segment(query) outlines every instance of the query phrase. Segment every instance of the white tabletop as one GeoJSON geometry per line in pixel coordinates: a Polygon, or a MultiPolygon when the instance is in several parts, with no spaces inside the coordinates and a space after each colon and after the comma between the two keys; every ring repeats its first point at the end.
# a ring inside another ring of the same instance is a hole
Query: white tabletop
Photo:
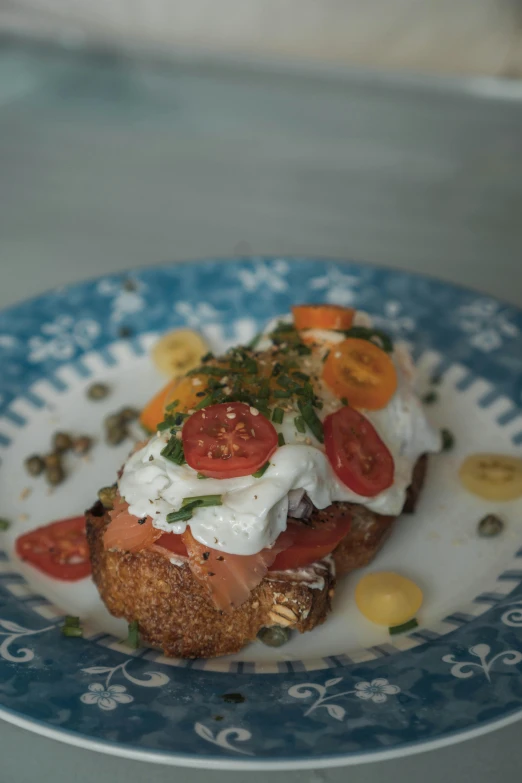
{"type": "MultiPolygon", "coordinates": [[[[452,85],[362,76],[305,76],[260,69],[190,64],[171,67],[41,50],[6,42],[0,54],[0,307],[57,285],[129,267],[197,257],[261,254],[339,256],[425,272],[487,291],[522,305],[522,154],[522,87],[481,82],[452,85]]],[[[259,782],[266,774],[197,771],[142,764],[72,748],[0,722],[0,780],[11,783],[41,780],[113,783],[184,781],[188,783],[259,782]]],[[[268,773],[272,783],[344,781],[375,783],[422,779],[426,783],[461,780],[468,774],[477,783],[520,778],[522,767],[521,725],[517,724],[477,740],[401,760],[322,772],[268,773]]]]}

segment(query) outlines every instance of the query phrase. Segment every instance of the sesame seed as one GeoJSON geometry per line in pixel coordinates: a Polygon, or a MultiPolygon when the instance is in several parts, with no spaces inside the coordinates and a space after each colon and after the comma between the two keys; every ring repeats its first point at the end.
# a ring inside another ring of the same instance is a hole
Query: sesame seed
{"type": "Polygon", "coordinates": [[[177,431],[175,437],[177,438],[175,439],[181,440],[182,436],[182,432],[181,431],[177,431]]]}
{"type": "Polygon", "coordinates": [[[227,418],[232,419],[236,418],[236,413],[228,413],[226,414],[227,418]]]}
{"type": "Polygon", "coordinates": [[[255,408],[254,407],[250,407],[250,412],[252,416],[257,416],[259,415],[259,411],[255,408]]]}
{"type": "Polygon", "coordinates": [[[228,407],[227,408],[227,412],[230,412],[234,409],[230,406],[228,407]]]}
{"type": "Polygon", "coordinates": [[[201,379],[197,378],[193,378],[192,383],[193,386],[201,386],[202,384],[202,383],[201,379]]]}
{"type": "Polygon", "coordinates": [[[188,409],[188,414],[191,415],[192,415],[196,412],[195,411],[194,409],[190,409],[189,411],[188,409]]]}
{"type": "Polygon", "coordinates": [[[334,357],[336,358],[340,358],[342,355],[340,351],[336,351],[338,352],[335,352],[334,357]]]}

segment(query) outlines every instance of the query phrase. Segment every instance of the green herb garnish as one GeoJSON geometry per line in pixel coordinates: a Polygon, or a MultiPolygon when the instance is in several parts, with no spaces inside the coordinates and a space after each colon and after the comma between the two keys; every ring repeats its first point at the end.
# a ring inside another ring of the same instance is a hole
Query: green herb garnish
{"type": "Polygon", "coordinates": [[[299,400],[298,405],[301,415],[309,429],[319,442],[324,443],[324,438],[323,425],[315,412],[311,403],[299,400]]]}
{"type": "Polygon", "coordinates": [[[74,637],[79,638],[83,636],[83,630],[80,624],[80,618],[76,616],[71,616],[67,615],[64,620],[64,624],[61,630],[63,635],[67,637],[74,637]]]}
{"type": "Polygon", "coordinates": [[[200,507],[217,506],[222,505],[222,495],[216,494],[211,495],[205,495],[183,498],[182,501],[182,507],[188,507],[186,506],[196,507],[200,507]]]}
{"type": "Polygon", "coordinates": [[[383,331],[376,329],[372,329],[361,326],[355,326],[350,329],[343,332],[347,338],[348,337],[363,339],[374,342],[376,337],[380,341],[382,349],[387,353],[391,353],[393,350],[393,343],[389,336],[383,331]]]}
{"type": "Polygon", "coordinates": [[[447,451],[451,450],[455,444],[455,438],[451,431],[446,428],[441,429],[442,446],[442,450],[447,451]]]}
{"type": "Polygon", "coordinates": [[[273,398],[279,399],[290,398],[293,394],[289,391],[278,390],[274,390],[272,394],[273,398]]]}
{"type": "Polygon", "coordinates": [[[176,417],[169,417],[157,425],[157,431],[163,431],[171,428],[176,426],[176,417]]]}
{"type": "Polygon", "coordinates": [[[138,623],[136,620],[128,624],[128,635],[126,640],[126,644],[133,649],[138,649],[140,646],[140,637],[138,623]]]}
{"type": "Polygon", "coordinates": [[[177,399],[175,400],[166,406],[165,410],[168,412],[170,412],[176,408],[179,405],[180,401],[181,400],[177,399]]]}
{"type": "Polygon", "coordinates": [[[349,404],[348,399],[346,397],[342,397],[341,399],[341,403],[345,406],[348,406],[349,404]]]}
{"type": "Polygon", "coordinates": [[[211,404],[215,401],[216,394],[213,390],[213,392],[205,396],[194,406],[194,410],[199,410],[211,404]]]}
{"type": "Polygon", "coordinates": [[[173,434],[161,452],[162,456],[172,462],[179,465],[183,465],[185,462],[183,447],[181,440],[174,435],[173,434]]]}
{"type": "Polygon", "coordinates": [[[187,521],[192,518],[194,510],[197,508],[222,505],[222,495],[200,495],[202,496],[189,497],[182,499],[182,507],[177,511],[169,513],[166,517],[166,520],[169,524],[181,521],[187,521]]]}
{"type": "Polygon", "coordinates": [[[390,627],[389,630],[390,635],[395,635],[399,634],[404,633],[418,627],[418,621],[414,618],[403,624],[396,626],[390,627]]]}
{"type": "Polygon", "coordinates": [[[209,351],[201,358],[201,362],[204,364],[214,358],[214,354],[210,351],[209,351]]]}
{"type": "Polygon", "coordinates": [[[280,447],[285,445],[285,439],[283,433],[279,433],[278,436],[278,444],[280,447]]]}
{"type": "Polygon", "coordinates": [[[208,477],[203,474],[199,472],[197,474],[197,479],[202,480],[204,480],[208,478],[208,477]]]}
{"type": "Polygon", "coordinates": [[[251,475],[256,478],[261,478],[269,467],[270,463],[268,460],[263,466],[254,473],[251,475]]]}
{"type": "Polygon", "coordinates": [[[281,408],[277,407],[273,410],[272,417],[272,422],[277,423],[275,424],[280,424],[283,422],[284,416],[284,410],[281,408]]]}
{"type": "Polygon", "coordinates": [[[81,627],[69,626],[64,625],[61,630],[62,635],[66,637],[74,637],[79,638],[83,637],[83,630],[81,627]]]}
{"type": "Polygon", "coordinates": [[[300,371],[294,371],[291,373],[292,377],[306,382],[310,380],[310,376],[307,374],[300,371]]]}
{"type": "Polygon", "coordinates": [[[294,419],[294,425],[297,431],[301,433],[305,433],[306,431],[306,427],[305,422],[302,416],[296,416],[294,419]]]}
{"type": "Polygon", "coordinates": [[[0,531],[4,531],[8,530],[11,524],[9,521],[3,518],[0,518],[0,531]]]}

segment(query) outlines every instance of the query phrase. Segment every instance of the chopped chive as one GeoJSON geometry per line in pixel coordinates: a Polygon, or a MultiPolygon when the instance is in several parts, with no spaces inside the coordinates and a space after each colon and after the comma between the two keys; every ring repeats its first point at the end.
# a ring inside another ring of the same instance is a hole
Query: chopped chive
{"type": "Polygon", "coordinates": [[[397,626],[389,627],[389,631],[390,635],[395,635],[399,634],[404,633],[418,627],[418,621],[414,618],[403,624],[397,626]]]}
{"type": "Polygon", "coordinates": [[[432,390],[424,395],[422,399],[422,402],[427,405],[433,404],[437,402],[439,397],[438,393],[436,391],[432,390]]]}
{"type": "Polygon", "coordinates": [[[204,480],[208,478],[208,477],[203,474],[199,472],[197,474],[197,479],[202,480],[204,480]]]}
{"type": "Polygon", "coordinates": [[[66,627],[80,627],[80,618],[77,616],[73,616],[67,615],[64,619],[64,623],[66,627]]]}
{"type": "Polygon", "coordinates": [[[221,377],[230,373],[231,371],[229,367],[203,366],[201,366],[189,372],[188,375],[192,375],[201,374],[217,376],[221,377]]]}
{"type": "Polygon", "coordinates": [[[284,411],[282,408],[276,407],[273,411],[272,416],[272,420],[274,423],[281,424],[283,421],[284,415],[284,411]]]}
{"type": "Polygon", "coordinates": [[[287,388],[294,385],[294,383],[288,375],[284,374],[283,375],[279,375],[277,379],[277,384],[283,387],[287,388]]]}
{"type": "Polygon", "coordinates": [[[262,467],[252,474],[253,477],[257,478],[261,478],[269,467],[270,463],[268,460],[262,467]]]}
{"type": "Polygon", "coordinates": [[[310,377],[309,375],[300,371],[294,371],[291,373],[293,377],[303,381],[309,381],[310,377]]]}
{"type": "Polygon", "coordinates": [[[215,393],[212,393],[207,395],[203,398],[194,406],[194,410],[199,410],[209,405],[214,402],[215,397],[215,393]]]}
{"type": "Polygon", "coordinates": [[[138,623],[136,620],[128,624],[128,634],[126,644],[133,649],[138,649],[140,646],[140,637],[138,623]]]}
{"type": "Polygon", "coordinates": [[[306,427],[305,422],[302,416],[296,416],[294,420],[294,425],[297,431],[301,433],[305,433],[306,431],[306,427]]]}
{"type": "Polygon", "coordinates": [[[83,629],[79,626],[73,626],[63,625],[61,631],[62,635],[66,637],[74,637],[79,638],[83,637],[83,629]]]}
{"type": "Polygon", "coordinates": [[[272,371],[272,375],[273,377],[277,377],[281,372],[283,368],[281,364],[278,362],[276,362],[273,367],[272,371]]]}
{"type": "Polygon", "coordinates": [[[3,518],[0,518],[0,531],[5,531],[9,529],[11,523],[7,520],[3,518]]]}
{"type": "Polygon", "coordinates": [[[166,406],[165,410],[168,412],[170,412],[174,409],[179,405],[180,401],[178,398],[177,400],[175,400],[166,406]]]}
{"type": "Polygon", "coordinates": [[[161,456],[176,464],[181,465],[185,463],[183,447],[181,440],[172,435],[170,439],[161,452],[161,456]]]}
{"type": "Polygon", "coordinates": [[[210,351],[209,351],[201,358],[201,362],[204,364],[214,358],[214,354],[210,351]]]}
{"type": "Polygon", "coordinates": [[[441,428],[442,448],[443,451],[449,451],[454,447],[455,443],[455,438],[453,434],[450,430],[446,428],[441,428]]]}
{"type": "Polygon", "coordinates": [[[349,404],[348,399],[345,397],[341,397],[341,402],[344,406],[348,406],[349,404]]]}
{"type": "Polygon", "coordinates": [[[172,427],[176,426],[175,421],[176,421],[175,417],[169,417],[157,425],[157,431],[163,431],[171,428],[172,427]]]}
{"type": "Polygon", "coordinates": [[[278,435],[278,444],[280,447],[285,445],[285,439],[283,433],[280,432],[278,435]]]}
{"type": "Polygon", "coordinates": [[[257,346],[261,339],[264,333],[260,332],[259,333],[255,335],[253,339],[248,343],[248,347],[252,350],[254,350],[257,346]]]}
{"type": "Polygon", "coordinates": [[[324,435],[322,423],[315,412],[313,406],[309,403],[298,400],[298,406],[304,420],[309,429],[319,442],[324,443],[324,435]]]}
{"type": "Polygon", "coordinates": [[[355,326],[350,329],[343,332],[347,338],[348,337],[363,339],[373,342],[376,338],[380,341],[382,349],[387,353],[391,353],[393,350],[393,343],[389,336],[383,331],[360,326],[355,326]]]}
{"type": "Polygon", "coordinates": [[[182,506],[185,507],[189,506],[196,507],[202,507],[217,506],[222,505],[222,495],[216,494],[208,494],[210,495],[205,495],[183,498],[182,501],[182,506]]]}
{"type": "Polygon", "coordinates": [[[307,345],[303,343],[298,343],[296,346],[296,350],[299,355],[310,355],[312,352],[311,348],[307,345]]]}
{"type": "Polygon", "coordinates": [[[254,359],[250,358],[243,361],[243,368],[247,373],[252,374],[258,374],[258,364],[254,359]]]}
{"type": "Polygon", "coordinates": [[[322,362],[325,363],[328,358],[329,354],[330,354],[330,350],[328,350],[325,354],[322,359],[322,362]]]}
{"type": "Polygon", "coordinates": [[[273,397],[277,399],[290,398],[292,395],[292,393],[288,391],[278,390],[274,390],[272,394],[273,397]]]}
{"type": "Polygon", "coordinates": [[[193,515],[193,508],[188,506],[187,506],[177,511],[167,514],[166,519],[167,523],[171,524],[176,522],[183,521],[187,521],[191,519],[193,515]]]}

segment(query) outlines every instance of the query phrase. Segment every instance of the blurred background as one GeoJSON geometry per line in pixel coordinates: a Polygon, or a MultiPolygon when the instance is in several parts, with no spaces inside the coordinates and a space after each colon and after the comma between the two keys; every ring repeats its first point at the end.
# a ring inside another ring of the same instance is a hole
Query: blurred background
{"type": "Polygon", "coordinates": [[[0,18],[3,29],[55,40],[103,42],[113,45],[151,47],[168,51],[175,47],[187,47],[230,54],[305,59],[379,68],[397,68],[443,73],[482,74],[522,77],[522,5],[520,0],[218,0],[69,0],[3,0],[0,18]]]}

